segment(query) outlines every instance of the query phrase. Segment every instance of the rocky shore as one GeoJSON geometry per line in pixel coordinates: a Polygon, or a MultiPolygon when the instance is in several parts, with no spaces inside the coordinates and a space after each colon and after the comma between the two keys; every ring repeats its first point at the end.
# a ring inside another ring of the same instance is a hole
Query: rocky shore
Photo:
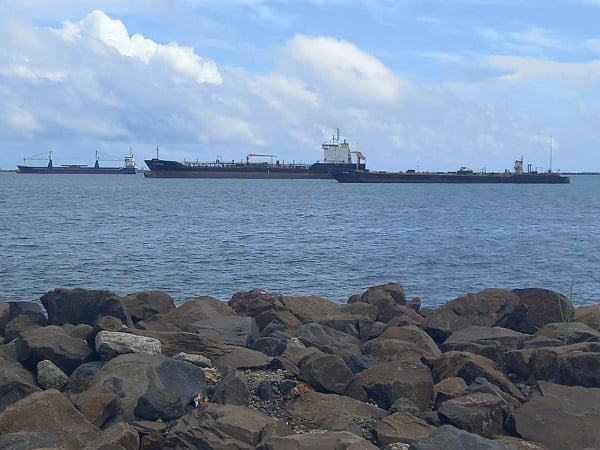
{"type": "Polygon", "coordinates": [[[565,450],[600,449],[600,304],[574,308],[567,298],[555,292],[537,288],[512,290],[488,289],[460,297],[437,308],[422,308],[418,299],[408,300],[401,284],[393,283],[369,288],[341,305],[317,296],[287,296],[259,289],[235,294],[227,303],[206,295],[176,306],[167,292],[155,291],[140,292],[121,297],[108,290],[56,289],[43,295],[39,302],[0,302],[0,450],[51,449],[252,449],[271,450],[304,449],[519,450],[530,449],[565,450]]]}

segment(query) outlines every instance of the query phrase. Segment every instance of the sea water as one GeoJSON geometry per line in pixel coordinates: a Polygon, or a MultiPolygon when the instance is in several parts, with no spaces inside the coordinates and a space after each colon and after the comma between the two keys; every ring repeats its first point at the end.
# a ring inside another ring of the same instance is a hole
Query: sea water
{"type": "Polygon", "coordinates": [[[572,297],[576,305],[600,302],[600,176],[573,176],[569,185],[342,184],[329,180],[148,179],[142,175],[30,175],[0,172],[0,299],[29,302],[58,287],[108,289],[120,295],[154,289],[166,291],[178,304],[205,294],[227,302],[235,292],[260,288],[289,295],[318,295],[340,303],[374,285],[390,282],[402,283],[409,298],[419,297],[425,306],[434,307],[465,294],[489,288],[547,288],[572,297]]]}

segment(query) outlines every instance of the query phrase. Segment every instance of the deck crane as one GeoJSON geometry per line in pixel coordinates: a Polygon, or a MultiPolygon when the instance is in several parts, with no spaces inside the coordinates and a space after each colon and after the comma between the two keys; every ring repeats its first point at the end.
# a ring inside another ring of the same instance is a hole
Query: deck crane
{"type": "Polygon", "coordinates": [[[277,155],[265,154],[251,153],[246,156],[246,164],[249,164],[252,157],[266,157],[275,158],[276,156],[277,155]]]}

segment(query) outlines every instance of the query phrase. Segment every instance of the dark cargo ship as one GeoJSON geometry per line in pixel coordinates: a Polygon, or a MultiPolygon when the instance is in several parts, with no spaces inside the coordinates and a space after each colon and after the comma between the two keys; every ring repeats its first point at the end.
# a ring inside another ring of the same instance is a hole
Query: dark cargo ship
{"type": "MultiPolygon", "coordinates": [[[[124,167],[104,167],[100,166],[98,152],[96,152],[96,160],[94,166],[76,164],[53,166],[52,153],[50,150],[48,158],[48,164],[45,166],[30,166],[25,158],[23,165],[18,165],[17,173],[28,174],[136,174],[136,163],[132,153],[124,157],[124,167]]],[[[35,160],[35,156],[29,158],[35,160]]]]}
{"type": "Polygon", "coordinates": [[[145,177],[154,178],[225,178],[266,179],[323,179],[332,178],[331,174],[332,170],[365,170],[364,155],[358,151],[352,151],[346,140],[340,141],[338,130],[337,136],[322,144],[324,155],[323,160],[312,164],[302,164],[279,162],[274,155],[252,153],[247,155],[245,161],[238,162],[232,161],[198,162],[161,160],[158,156],[158,148],[156,158],[144,161],[150,170],[143,173],[145,177]],[[252,162],[251,158],[262,157],[270,158],[269,162],[252,162]],[[356,162],[352,161],[352,154],[356,155],[356,162]]]}
{"type": "Polygon", "coordinates": [[[471,183],[475,184],[500,183],[533,184],[570,184],[570,178],[559,173],[532,171],[530,164],[527,171],[523,171],[523,158],[515,161],[514,172],[507,171],[498,173],[478,172],[463,167],[455,172],[419,172],[410,170],[405,172],[395,172],[373,171],[365,169],[355,170],[334,170],[331,175],[339,182],[344,183],[471,183]]]}

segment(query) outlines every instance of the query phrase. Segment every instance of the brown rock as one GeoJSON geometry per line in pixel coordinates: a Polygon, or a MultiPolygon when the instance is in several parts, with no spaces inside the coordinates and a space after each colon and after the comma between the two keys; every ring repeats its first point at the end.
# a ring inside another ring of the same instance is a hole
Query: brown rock
{"type": "Polygon", "coordinates": [[[409,444],[416,440],[427,436],[436,428],[426,423],[424,420],[403,412],[398,412],[384,418],[376,425],[375,430],[379,443],[384,446],[388,446],[395,443],[404,443],[409,444]]]}
{"type": "Polygon", "coordinates": [[[138,292],[124,296],[123,300],[129,312],[134,323],[144,320],[151,320],[154,316],[165,314],[175,308],[174,300],[170,295],[165,292],[157,290],[138,292]]]}
{"type": "Polygon", "coordinates": [[[100,433],[98,429],[86,420],[64,395],[53,389],[35,393],[11,405],[0,414],[0,434],[26,431],[27,432],[47,432],[55,434],[61,437],[67,448],[84,448],[85,444],[96,439],[100,433]]]}
{"type": "Polygon", "coordinates": [[[189,301],[161,316],[159,320],[160,322],[173,325],[183,331],[194,331],[187,328],[193,323],[202,320],[231,315],[235,315],[235,311],[225,303],[213,297],[207,296],[201,296],[189,301]]]}

